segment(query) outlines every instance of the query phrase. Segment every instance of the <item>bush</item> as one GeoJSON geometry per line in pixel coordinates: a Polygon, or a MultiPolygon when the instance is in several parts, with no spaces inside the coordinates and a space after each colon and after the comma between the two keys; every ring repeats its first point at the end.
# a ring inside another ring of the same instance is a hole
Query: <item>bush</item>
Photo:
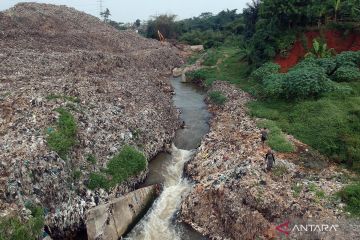
{"type": "Polygon", "coordinates": [[[132,147],[128,146],[125,146],[120,153],[115,156],[108,162],[107,167],[103,173],[91,173],[90,176],[88,186],[91,189],[102,188],[107,190],[121,183],[131,177],[137,174],[146,169],[147,163],[146,157],[143,154],[132,147]]]}
{"type": "Polygon", "coordinates": [[[278,64],[270,62],[263,64],[262,66],[257,69],[251,74],[251,78],[255,80],[255,81],[262,82],[268,77],[272,74],[278,73],[280,69],[280,67],[278,64]]]}
{"type": "Polygon", "coordinates": [[[354,183],[345,187],[340,191],[336,194],[341,198],[341,200],[347,204],[346,208],[345,209],[353,215],[356,216],[360,216],[360,182],[356,183],[354,183]]]}
{"type": "Polygon", "coordinates": [[[336,55],[336,62],[338,66],[351,66],[355,67],[359,65],[360,65],[360,51],[346,51],[336,55]]]}
{"type": "Polygon", "coordinates": [[[40,235],[44,225],[44,216],[43,209],[32,205],[29,209],[31,210],[31,215],[30,219],[25,222],[21,221],[18,216],[6,217],[0,220],[0,240],[26,240],[37,239],[40,235]]]}
{"type": "Polygon", "coordinates": [[[333,76],[334,80],[338,82],[345,82],[360,81],[360,72],[358,67],[355,67],[347,65],[348,66],[342,66],[338,68],[335,72],[333,76]]]}
{"type": "Polygon", "coordinates": [[[264,88],[263,87],[264,92],[264,95],[270,97],[275,98],[279,98],[282,96],[284,89],[283,91],[284,80],[286,75],[284,74],[271,74],[270,76],[263,80],[264,88]]]}
{"type": "Polygon", "coordinates": [[[189,72],[188,72],[185,74],[187,79],[192,82],[204,82],[206,79],[207,78],[206,73],[203,69],[198,70],[189,72]]]}
{"type": "Polygon", "coordinates": [[[62,108],[55,110],[61,114],[58,121],[56,130],[50,132],[47,138],[47,142],[50,149],[58,153],[61,158],[66,159],[67,155],[70,150],[76,143],[76,134],[77,128],[75,120],[71,113],[66,110],[62,108]]]}
{"type": "Polygon", "coordinates": [[[284,89],[284,96],[288,99],[305,99],[311,97],[317,98],[322,94],[328,92],[332,89],[332,83],[327,77],[324,70],[319,67],[306,67],[294,69],[288,72],[285,79],[283,87],[284,89]]]}
{"type": "Polygon", "coordinates": [[[336,58],[329,57],[327,58],[321,58],[316,60],[317,65],[318,65],[324,69],[326,74],[328,75],[332,74],[335,70],[337,66],[335,59],[336,58]]]}
{"type": "Polygon", "coordinates": [[[226,101],[227,100],[226,96],[224,96],[221,92],[217,91],[214,91],[209,93],[209,97],[212,102],[218,105],[223,105],[226,101]]]}

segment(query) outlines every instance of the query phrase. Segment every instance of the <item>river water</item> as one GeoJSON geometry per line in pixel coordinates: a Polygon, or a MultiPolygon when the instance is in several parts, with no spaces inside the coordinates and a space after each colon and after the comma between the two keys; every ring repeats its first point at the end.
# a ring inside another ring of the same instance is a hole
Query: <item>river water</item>
{"type": "Polygon", "coordinates": [[[204,101],[204,93],[193,85],[181,83],[179,78],[172,78],[171,82],[175,92],[174,99],[174,105],[181,110],[181,117],[185,122],[185,128],[178,130],[175,137],[171,153],[161,153],[149,163],[149,175],[144,185],[149,185],[159,183],[163,185],[163,190],[158,198],[145,216],[128,235],[125,239],[132,240],[203,240],[205,238],[185,224],[180,223],[176,221],[176,214],[180,207],[182,199],[191,190],[192,186],[190,182],[185,178],[183,178],[183,168],[185,163],[193,156],[196,148],[200,145],[201,139],[209,130],[208,121],[210,116],[204,101]]]}

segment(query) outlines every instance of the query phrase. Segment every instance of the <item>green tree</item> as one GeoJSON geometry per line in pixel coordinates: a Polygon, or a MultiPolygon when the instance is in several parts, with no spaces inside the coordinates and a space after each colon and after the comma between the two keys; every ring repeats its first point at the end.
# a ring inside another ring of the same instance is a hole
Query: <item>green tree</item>
{"type": "Polygon", "coordinates": [[[149,19],[146,32],[146,36],[150,38],[155,38],[157,40],[158,36],[157,32],[160,31],[165,38],[169,38],[171,39],[175,38],[179,35],[179,31],[178,26],[175,21],[176,17],[176,15],[166,14],[165,14],[154,17],[150,20],[149,19]]]}
{"type": "Polygon", "coordinates": [[[141,24],[141,20],[139,19],[137,19],[134,24],[136,28],[139,28],[141,24]]]}
{"type": "Polygon", "coordinates": [[[109,20],[109,16],[111,16],[111,15],[110,11],[107,7],[106,10],[100,13],[100,16],[102,16],[104,21],[104,22],[108,22],[109,20]]]}

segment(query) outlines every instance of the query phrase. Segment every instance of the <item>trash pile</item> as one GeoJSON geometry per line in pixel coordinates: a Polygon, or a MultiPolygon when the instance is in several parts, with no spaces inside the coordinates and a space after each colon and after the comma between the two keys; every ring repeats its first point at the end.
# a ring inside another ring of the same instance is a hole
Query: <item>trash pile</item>
{"type": "MultiPolygon", "coordinates": [[[[210,124],[211,130],[204,138],[195,158],[188,163],[185,169],[186,173],[195,183],[193,190],[183,202],[180,215],[182,220],[190,225],[201,233],[208,236],[212,239],[272,239],[283,234],[276,230],[276,226],[288,220],[293,221],[300,219],[309,223],[330,224],[338,224],[343,221],[339,230],[325,236],[319,233],[319,239],[357,239],[360,235],[359,225],[346,219],[346,213],[342,210],[343,204],[330,197],[346,184],[341,179],[345,178],[344,170],[332,166],[319,170],[313,170],[305,167],[299,162],[297,154],[285,154],[275,153],[276,162],[272,171],[266,171],[264,156],[268,147],[262,147],[260,130],[256,125],[256,121],[247,114],[246,103],[252,99],[247,93],[228,83],[217,81],[209,91],[219,91],[227,97],[227,101],[224,106],[209,104],[209,109],[214,116],[210,124]]],[[[291,239],[309,239],[301,232],[291,233],[291,239]]]]}
{"type": "Polygon", "coordinates": [[[127,144],[135,147],[144,152],[148,160],[170,143],[179,125],[178,112],[172,105],[172,89],[167,77],[173,68],[181,65],[182,61],[174,47],[141,37],[137,33],[128,31],[121,32],[102,22],[97,18],[64,6],[32,3],[21,3],[10,9],[0,13],[0,99],[0,218],[12,212],[21,212],[28,203],[42,205],[46,214],[46,223],[52,229],[56,229],[52,236],[63,236],[74,231],[82,224],[84,211],[95,205],[95,196],[101,204],[130,191],[145,178],[146,172],[129,180],[110,192],[100,191],[96,194],[85,187],[90,173],[99,171],[105,167],[107,162],[127,144]],[[77,129],[75,146],[71,148],[66,160],[48,147],[47,136],[55,129],[59,119],[58,108],[66,109],[74,117],[77,129]]]}

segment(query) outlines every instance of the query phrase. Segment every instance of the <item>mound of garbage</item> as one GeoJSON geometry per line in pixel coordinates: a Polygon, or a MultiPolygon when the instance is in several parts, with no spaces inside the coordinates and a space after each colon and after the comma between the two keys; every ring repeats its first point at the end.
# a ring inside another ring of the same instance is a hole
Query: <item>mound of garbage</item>
{"type": "Polygon", "coordinates": [[[263,147],[260,140],[261,131],[257,126],[255,119],[250,117],[247,111],[246,104],[252,99],[250,95],[230,84],[223,81],[215,81],[209,91],[218,91],[225,95],[227,100],[223,107],[210,103],[210,110],[214,116],[210,124],[210,131],[204,138],[195,158],[190,161],[185,168],[186,173],[195,183],[194,187],[188,196],[184,199],[180,213],[182,220],[204,235],[208,236],[213,239],[281,239],[288,237],[292,239],[358,239],[360,235],[359,221],[349,218],[344,208],[344,204],[332,196],[344,186],[349,172],[338,167],[329,165],[308,147],[289,136],[291,140],[297,148],[296,153],[275,153],[276,160],[272,171],[266,170],[265,155],[268,149],[267,145],[263,147]],[[327,230],[319,228],[327,225],[327,230]],[[308,230],[302,230],[306,225],[308,230]],[[314,226],[311,231],[309,225],[314,226]]]}
{"type": "MultiPolygon", "coordinates": [[[[173,68],[181,65],[182,61],[175,48],[157,41],[146,39],[132,31],[119,31],[95,17],[65,6],[31,3],[21,3],[12,8],[0,13],[0,64],[0,218],[16,211],[25,217],[28,212],[24,206],[29,203],[43,206],[46,216],[46,224],[57,231],[53,235],[63,236],[76,230],[83,222],[84,211],[95,205],[93,192],[86,188],[90,172],[99,171],[105,167],[108,161],[126,145],[130,145],[144,152],[148,160],[167,145],[171,141],[179,125],[178,112],[172,105],[172,89],[167,78],[173,68]],[[65,158],[50,148],[47,140],[50,133],[56,130],[60,115],[60,108],[72,116],[76,125],[76,134],[73,145],[65,158]]],[[[99,202],[106,202],[131,190],[146,176],[146,171],[108,192],[100,190],[98,194],[99,202]]]]}

